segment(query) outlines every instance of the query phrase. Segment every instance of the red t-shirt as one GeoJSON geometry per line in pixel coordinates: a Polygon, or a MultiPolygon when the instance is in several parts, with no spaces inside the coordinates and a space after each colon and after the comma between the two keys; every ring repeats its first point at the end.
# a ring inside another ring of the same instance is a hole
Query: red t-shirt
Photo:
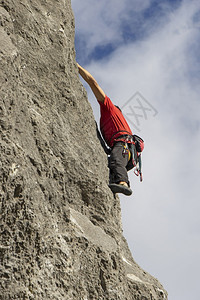
{"type": "Polygon", "coordinates": [[[112,102],[106,95],[105,98],[104,103],[100,102],[99,101],[101,111],[100,126],[101,132],[104,139],[108,145],[108,146],[112,147],[114,142],[118,136],[126,134],[132,135],[131,129],[130,128],[122,113],[112,102]]]}

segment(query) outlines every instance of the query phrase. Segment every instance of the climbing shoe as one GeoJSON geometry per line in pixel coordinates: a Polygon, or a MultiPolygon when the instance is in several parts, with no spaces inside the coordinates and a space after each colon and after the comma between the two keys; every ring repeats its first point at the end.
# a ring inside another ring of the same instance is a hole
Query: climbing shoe
{"type": "Polygon", "coordinates": [[[110,185],[109,183],[109,187],[114,194],[119,193],[123,193],[125,195],[130,196],[132,194],[132,190],[127,186],[122,184],[112,183],[110,185]]]}

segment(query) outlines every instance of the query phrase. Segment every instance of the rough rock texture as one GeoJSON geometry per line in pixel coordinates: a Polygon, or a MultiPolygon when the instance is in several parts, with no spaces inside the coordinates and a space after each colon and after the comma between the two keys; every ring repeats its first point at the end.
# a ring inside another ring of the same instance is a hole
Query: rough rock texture
{"type": "Polygon", "coordinates": [[[1,262],[0,273],[0,299],[20,299],[113,300],[137,300],[167,299],[167,294],[159,282],[143,270],[134,262],[122,233],[119,198],[115,199],[107,186],[108,178],[107,160],[97,138],[93,114],[84,89],[80,83],[75,61],[74,38],[74,20],[69,0],[0,0],[0,156],[0,196],[1,228],[0,255],[1,262]]]}

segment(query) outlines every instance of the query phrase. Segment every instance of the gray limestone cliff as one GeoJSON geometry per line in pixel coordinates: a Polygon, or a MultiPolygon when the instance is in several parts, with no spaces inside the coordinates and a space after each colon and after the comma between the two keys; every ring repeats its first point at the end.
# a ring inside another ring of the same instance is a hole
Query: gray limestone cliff
{"type": "Polygon", "coordinates": [[[107,159],[96,136],[96,129],[93,114],[84,89],[80,82],[75,60],[74,39],[74,18],[69,0],[0,0],[0,170],[0,230],[1,234],[0,245],[0,299],[18,299],[115,300],[156,300],[167,299],[167,294],[160,283],[136,264],[132,257],[122,231],[120,201],[114,198],[107,185],[108,181],[107,159]]]}

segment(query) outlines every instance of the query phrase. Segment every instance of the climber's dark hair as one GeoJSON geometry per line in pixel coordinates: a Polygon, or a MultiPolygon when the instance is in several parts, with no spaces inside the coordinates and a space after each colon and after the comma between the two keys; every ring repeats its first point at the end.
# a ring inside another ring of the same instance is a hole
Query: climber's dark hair
{"type": "Polygon", "coordinates": [[[116,107],[122,112],[119,106],[115,105],[115,107],[116,107]]]}

